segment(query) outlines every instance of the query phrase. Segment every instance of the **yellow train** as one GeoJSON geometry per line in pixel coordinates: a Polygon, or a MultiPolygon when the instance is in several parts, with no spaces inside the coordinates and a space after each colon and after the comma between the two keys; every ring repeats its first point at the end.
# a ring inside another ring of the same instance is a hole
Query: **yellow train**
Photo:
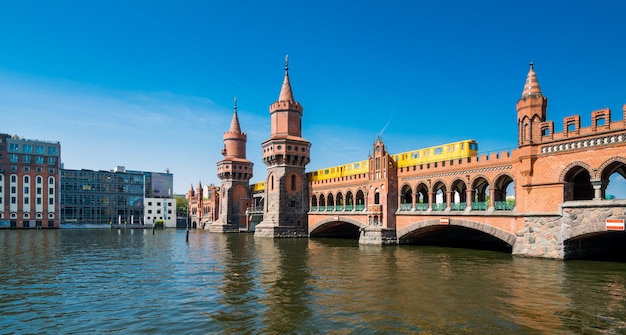
{"type": "MultiPolygon", "coordinates": [[[[470,139],[410,151],[397,154],[391,155],[399,168],[440,161],[450,160],[475,156],[478,154],[478,143],[474,140],[470,139]]],[[[307,177],[309,181],[320,181],[335,178],[337,178],[366,173],[369,171],[369,164],[367,159],[362,161],[331,167],[314,171],[307,173],[307,177]]]]}
{"type": "Polygon", "coordinates": [[[262,181],[264,182],[258,182],[250,185],[252,192],[258,192],[265,191],[266,186],[266,182],[262,181]]]}
{"type": "Polygon", "coordinates": [[[475,156],[478,154],[478,143],[474,140],[469,139],[435,146],[396,154],[392,155],[397,164],[398,169],[399,168],[434,162],[450,160],[475,156]]]}
{"type": "Polygon", "coordinates": [[[367,173],[369,169],[368,160],[362,160],[364,161],[355,162],[333,167],[323,169],[307,173],[307,177],[309,181],[317,181],[349,176],[360,174],[367,173]]]}

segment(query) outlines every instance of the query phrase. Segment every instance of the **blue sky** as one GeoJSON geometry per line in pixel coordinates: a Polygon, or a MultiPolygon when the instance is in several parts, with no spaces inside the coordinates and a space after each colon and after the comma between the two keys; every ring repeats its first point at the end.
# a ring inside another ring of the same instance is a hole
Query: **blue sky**
{"type": "Polygon", "coordinates": [[[237,97],[241,129],[248,134],[247,156],[255,165],[254,182],[264,180],[266,168],[262,162],[260,144],[269,137],[269,105],[277,99],[283,77],[284,55],[289,54],[290,77],[295,98],[304,106],[303,136],[312,143],[310,170],[365,159],[375,138],[380,134],[392,153],[469,138],[477,139],[482,152],[516,147],[516,103],[522,91],[529,64],[533,60],[541,87],[549,102],[547,118],[555,122],[556,131],[562,131],[562,117],[580,113],[584,127],[590,125],[590,111],[611,107],[614,119],[622,119],[622,106],[626,101],[626,27],[624,20],[626,2],[618,1],[289,1],[16,1],[0,0],[0,132],[36,139],[60,141],[65,168],[107,170],[121,164],[132,170],[161,171],[168,167],[174,175],[174,192],[185,193],[191,184],[219,184],[215,163],[221,159],[222,137],[232,117],[233,97],[237,97]]]}

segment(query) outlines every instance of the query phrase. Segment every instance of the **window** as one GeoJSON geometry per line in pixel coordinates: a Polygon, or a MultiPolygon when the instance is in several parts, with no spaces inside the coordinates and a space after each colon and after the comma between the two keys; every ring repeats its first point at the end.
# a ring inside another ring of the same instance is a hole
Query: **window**
{"type": "Polygon", "coordinates": [[[42,156],[35,156],[35,164],[44,164],[44,157],[42,156]]]}
{"type": "Polygon", "coordinates": [[[49,198],[49,205],[54,205],[54,198],[49,198]]]}
{"type": "Polygon", "coordinates": [[[29,176],[24,176],[24,182],[25,184],[30,183],[30,179],[29,176]]]}
{"type": "Polygon", "coordinates": [[[55,173],[55,169],[53,168],[49,168],[48,171],[48,173],[53,174],[55,173]]]}
{"type": "Polygon", "coordinates": [[[49,188],[49,194],[52,195],[54,194],[54,188],[49,188]]]}
{"type": "Polygon", "coordinates": [[[11,199],[11,204],[17,204],[17,198],[14,196],[12,196],[11,199]]]}
{"type": "Polygon", "coordinates": [[[49,146],[48,149],[48,155],[57,155],[58,152],[57,147],[51,146],[49,146]]]}
{"type": "Polygon", "coordinates": [[[150,208],[148,211],[148,214],[152,214],[152,210],[150,208]]]}
{"type": "Polygon", "coordinates": [[[41,184],[42,182],[42,178],[41,176],[37,176],[36,178],[36,182],[37,184],[41,184]]]}
{"type": "Polygon", "coordinates": [[[36,200],[36,204],[39,205],[43,204],[42,203],[42,198],[37,198],[36,200]]]}
{"type": "Polygon", "coordinates": [[[50,165],[55,165],[56,163],[56,157],[47,157],[47,164],[50,165]]]}
{"type": "Polygon", "coordinates": [[[444,153],[443,152],[443,148],[441,147],[437,148],[434,149],[434,154],[436,155],[444,153]]]}
{"type": "Polygon", "coordinates": [[[413,154],[412,152],[412,157],[413,159],[418,158],[419,158],[419,152],[414,152],[413,154]]]}
{"type": "Polygon", "coordinates": [[[25,172],[30,172],[30,167],[26,166],[25,165],[23,169],[24,171],[25,172]]]}
{"type": "Polygon", "coordinates": [[[24,144],[23,147],[23,152],[26,153],[32,153],[33,148],[32,144],[24,144]]]}
{"type": "Polygon", "coordinates": [[[148,206],[152,206],[152,202],[148,202],[148,206]]]}
{"type": "Polygon", "coordinates": [[[10,143],[9,146],[9,150],[7,151],[12,152],[19,152],[19,144],[15,143],[10,143]]]}
{"type": "Polygon", "coordinates": [[[24,197],[24,204],[27,205],[29,204],[29,198],[28,197],[24,197]]]}
{"type": "Polygon", "coordinates": [[[36,145],[35,148],[35,153],[38,154],[43,154],[45,153],[44,146],[38,145],[36,145]]]}
{"type": "Polygon", "coordinates": [[[13,194],[17,193],[16,186],[11,186],[11,193],[13,194]]]}
{"type": "Polygon", "coordinates": [[[15,175],[11,175],[11,183],[16,183],[17,181],[17,176],[15,175]]]}
{"type": "Polygon", "coordinates": [[[48,182],[49,185],[54,185],[54,179],[53,177],[49,177],[48,182]]]}
{"type": "Polygon", "coordinates": [[[16,154],[10,154],[9,156],[10,162],[14,163],[18,162],[18,155],[16,154]]]}
{"type": "Polygon", "coordinates": [[[29,186],[24,186],[24,193],[27,194],[29,193],[29,186]]]}

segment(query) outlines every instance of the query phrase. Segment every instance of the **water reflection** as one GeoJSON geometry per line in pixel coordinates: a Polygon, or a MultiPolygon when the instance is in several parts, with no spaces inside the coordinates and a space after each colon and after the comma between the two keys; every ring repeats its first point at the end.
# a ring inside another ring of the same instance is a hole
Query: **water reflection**
{"type": "Polygon", "coordinates": [[[144,231],[140,230],[57,230],[53,231],[0,231],[0,333],[80,333],[293,334],[465,333],[497,333],[546,334],[554,333],[617,334],[626,332],[626,264],[578,261],[561,261],[515,258],[507,254],[486,251],[414,246],[395,246],[385,247],[359,246],[354,240],[312,239],[255,239],[251,234],[212,234],[202,231],[192,231],[187,242],[183,230],[144,231]]]}

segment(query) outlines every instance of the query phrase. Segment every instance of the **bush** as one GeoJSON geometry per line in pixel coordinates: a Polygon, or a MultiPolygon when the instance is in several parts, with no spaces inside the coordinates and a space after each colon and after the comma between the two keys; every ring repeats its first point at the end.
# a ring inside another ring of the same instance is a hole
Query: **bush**
{"type": "Polygon", "coordinates": [[[157,228],[164,228],[165,226],[165,221],[163,220],[155,220],[154,223],[154,227],[157,228]]]}

